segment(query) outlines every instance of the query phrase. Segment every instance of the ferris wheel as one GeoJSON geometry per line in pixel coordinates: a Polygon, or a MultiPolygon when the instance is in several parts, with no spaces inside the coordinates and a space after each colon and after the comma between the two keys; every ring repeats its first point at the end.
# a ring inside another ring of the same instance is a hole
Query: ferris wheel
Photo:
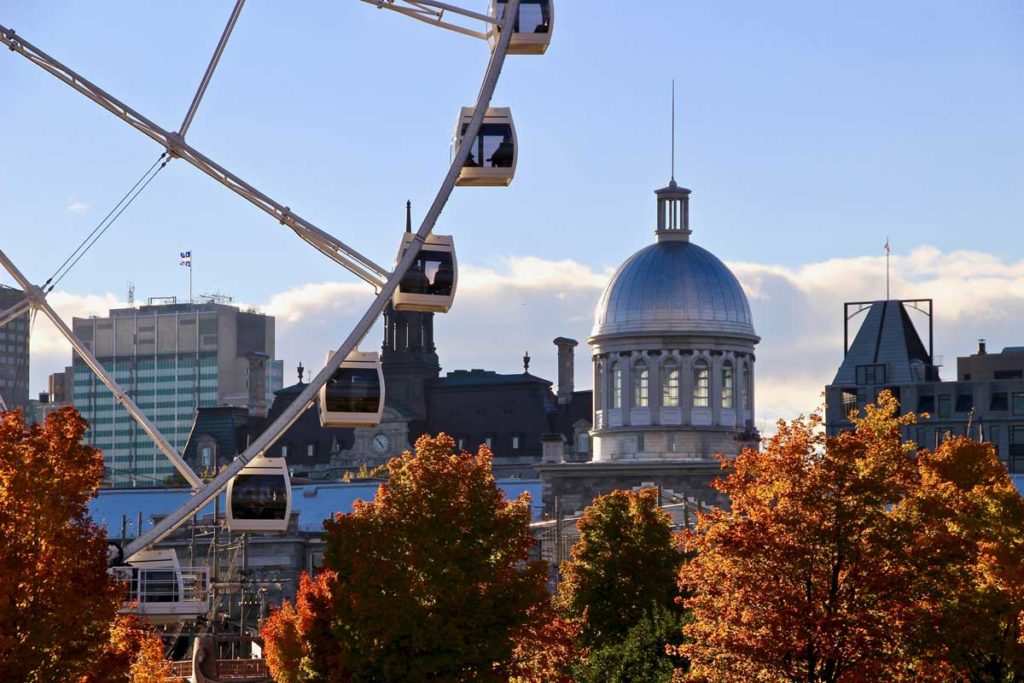
{"type": "Polygon", "coordinates": [[[190,485],[193,493],[183,504],[125,546],[121,558],[153,557],[151,548],[227,489],[227,523],[240,531],[270,531],[286,529],[291,508],[290,483],[284,459],[263,456],[304,412],[317,404],[324,426],[363,427],[378,424],[384,407],[384,387],[379,354],[357,350],[390,301],[396,309],[447,313],[456,293],[457,271],[454,238],[432,232],[455,186],[507,186],[515,175],[518,141],[510,109],[489,106],[507,55],[542,55],[550,43],[554,18],[553,0],[491,0],[485,11],[476,11],[433,0],[365,0],[361,1],[451,32],[478,39],[487,46],[489,57],[474,105],[460,108],[453,136],[453,156],[437,192],[416,233],[403,233],[392,269],[385,268],[239,177],[188,143],[186,137],[246,1],[237,0],[181,125],[176,131],[165,129],[52,57],[9,28],[0,24],[0,42],[160,144],[164,152],[147,174],[142,188],[172,159],[182,159],[267,213],[303,240],[372,287],[377,294],[363,315],[289,407],[225,469],[205,484],[132,399],[46,300],[56,283],[51,280],[36,286],[1,249],[0,264],[26,293],[24,301],[0,313],[0,328],[31,310],[42,312],[190,485]]]}

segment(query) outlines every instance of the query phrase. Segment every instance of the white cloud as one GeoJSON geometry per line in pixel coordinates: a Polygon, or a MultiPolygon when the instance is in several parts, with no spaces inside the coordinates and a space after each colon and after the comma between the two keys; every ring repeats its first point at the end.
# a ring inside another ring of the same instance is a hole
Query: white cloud
{"type": "MultiPolygon", "coordinates": [[[[462,265],[456,301],[450,313],[435,318],[437,344],[444,370],[478,367],[505,372],[521,372],[523,351],[529,351],[533,359],[530,368],[534,374],[551,379],[556,377],[554,338],[561,335],[578,339],[576,377],[578,389],[591,385],[590,361],[586,343],[596,302],[610,274],[571,260],[551,261],[531,256],[504,259],[497,267],[462,265]]],[[[831,381],[842,356],[842,302],[884,297],[885,257],[850,257],[790,267],[752,263],[729,263],[749,294],[758,333],[757,398],[758,426],[769,430],[776,419],[809,412],[820,406],[822,388],[831,381]]],[[[1011,262],[983,252],[959,251],[944,253],[926,246],[892,259],[892,291],[894,297],[935,299],[936,353],[947,358],[944,377],[955,376],[955,357],[973,352],[977,337],[988,337],[992,349],[1024,343],[1018,320],[1024,319],[1024,262],[1011,262]]],[[[369,289],[360,283],[316,282],[275,295],[261,309],[277,318],[277,357],[285,359],[289,381],[299,360],[311,370],[319,366],[328,350],[340,344],[372,298],[369,289]]],[[[119,303],[114,295],[82,296],[56,292],[50,296],[58,310],[69,315],[101,314],[119,303]]],[[[33,367],[50,366],[39,376],[65,365],[70,357],[65,344],[37,324],[33,367]]],[[[361,346],[367,350],[380,348],[381,334],[379,323],[361,346]]]]}
{"type": "Polygon", "coordinates": [[[73,214],[85,214],[92,208],[86,203],[79,201],[71,200],[66,208],[66,211],[73,214]]]}

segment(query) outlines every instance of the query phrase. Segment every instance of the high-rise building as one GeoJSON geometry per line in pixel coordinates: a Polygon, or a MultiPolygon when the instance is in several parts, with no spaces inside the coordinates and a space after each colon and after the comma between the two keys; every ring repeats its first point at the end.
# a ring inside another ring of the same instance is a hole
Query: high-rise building
{"type": "MultiPolygon", "coordinates": [[[[107,317],[74,318],[72,329],[177,451],[183,451],[198,407],[225,405],[248,408],[254,415],[263,416],[274,391],[283,387],[283,363],[273,359],[275,350],[275,318],[218,302],[178,304],[173,299],[166,303],[111,310],[107,317]]],[[[113,395],[76,353],[73,361],[74,405],[92,426],[86,440],[103,451],[108,482],[115,486],[146,486],[161,484],[176,471],[122,406],[116,405],[113,395]]]]}
{"type": "MultiPolygon", "coordinates": [[[[30,311],[26,312],[0,329],[0,395],[9,409],[20,408],[27,411],[29,404],[29,379],[30,311]]],[[[0,312],[5,311],[23,301],[25,297],[23,291],[0,284],[0,312]]]]}

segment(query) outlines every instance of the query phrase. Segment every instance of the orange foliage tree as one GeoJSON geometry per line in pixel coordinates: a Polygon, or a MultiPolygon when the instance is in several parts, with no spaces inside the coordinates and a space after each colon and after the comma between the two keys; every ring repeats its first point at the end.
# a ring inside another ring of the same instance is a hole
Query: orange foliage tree
{"type": "Polygon", "coordinates": [[[916,421],[913,413],[900,416],[898,402],[884,391],[854,422],[854,431],[825,437],[818,416],[782,424],[762,452],[747,450],[731,461],[722,458],[726,475],[714,485],[731,499],[731,509],[701,515],[696,533],[687,533],[684,543],[695,555],[680,571],[680,583],[695,620],[683,629],[694,641],[678,648],[691,662],[690,680],[704,681],[1018,681],[1021,663],[1019,620],[1021,614],[1024,505],[991,447],[962,438],[949,438],[934,454],[900,438],[902,428],[916,421]]]}
{"type": "Polygon", "coordinates": [[[678,648],[691,662],[691,680],[738,681],[893,681],[903,662],[901,633],[912,616],[916,574],[910,562],[911,526],[891,512],[915,484],[914,445],[901,441],[901,427],[914,421],[913,415],[899,417],[894,398],[885,394],[855,424],[855,430],[832,438],[822,434],[819,416],[779,424],[779,430],[762,451],[746,450],[733,460],[722,459],[727,475],[713,484],[731,500],[731,508],[700,516],[696,532],[686,534],[686,547],[696,555],[680,572],[680,583],[695,619],[683,629],[694,640],[678,648]]]}
{"type": "Polygon", "coordinates": [[[939,656],[965,679],[998,683],[1024,680],[1024,647],[1021,624],[1024,613],[1024,503],[991,445],[956,436],[945,440],[934,452],[923,450],[918,455],[919,483],[895,512],[915,526],[912,560],[920,575],[919,617],[913,625],[914,651],[923,659],[939,656]]]}
{"type": "Polygon", "coordinates": [[[122,592],[107,572],[107,546],[104,532],[91,522],[86,505],[102,481],[103,465],[99,451],[81,443],[88,425],[72,407],[49,414],[44,425],[27,428],[19,410],[0,415],[0,680],[33,682],[129,680],[134,666],[137,681],[146,681],[145,670],[161,671],[163,652],[159,639],[131,618],[117,618],[122,592]]]}
{"type": "Polygon", "coordinates": [[[274,676],[284,681],[417,680],[499,680],[507,675],[518,630],[528,622],[530,610],[545,601],[545,564],[527,561],[531,544],[529,498],[507,501],[493,478],[490,451],[482,446],[476,454],[454,452],[454,440],[443,434],[435,438],[424,436],[417,441],[415,454],[408,452],[388,463],[389,479],[380,489],[374,502],[357,502],[352,512],[326,522],[325,572],[301,584],[296,609],[285,608],[270,619],[263,631],[274,676]]]}

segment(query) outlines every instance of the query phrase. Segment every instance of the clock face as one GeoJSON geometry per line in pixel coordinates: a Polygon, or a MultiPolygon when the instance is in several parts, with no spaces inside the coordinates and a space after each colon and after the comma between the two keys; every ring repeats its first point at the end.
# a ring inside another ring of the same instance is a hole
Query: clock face
{"type": "Polygon", "coordinates": [[[387,436],[383,434],[376,434],[373,439],[372,446],[374,453],[382,454],[387,452],[389,447],[389,440],[387,436]]]}

